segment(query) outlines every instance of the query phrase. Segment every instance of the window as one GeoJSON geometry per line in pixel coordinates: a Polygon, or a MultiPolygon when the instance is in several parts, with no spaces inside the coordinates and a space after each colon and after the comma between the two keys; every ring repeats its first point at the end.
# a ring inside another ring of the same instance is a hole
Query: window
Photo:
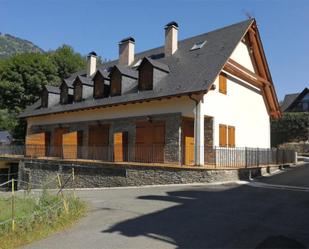
{"type": "Polygon", "coordinates": [[[206,43],[206,41],[200,41],[202,42],[198,42],[193,45],[193,47],[189,50],[191,51],[199,49],[203,47],[206,43]]]}
{"type": "Polygon", "coordinates": [[[222,124],[220,124],[219,127],[219,146],[222,147],[235,147],[235,127],[233,126],[229,126],[222,124]]]}
{"type": "Polygon", "coordinates": [[[226,74],[222,73],[219,76],[219,92],[223,94],[227,94],[227,81],[226,74]]]}

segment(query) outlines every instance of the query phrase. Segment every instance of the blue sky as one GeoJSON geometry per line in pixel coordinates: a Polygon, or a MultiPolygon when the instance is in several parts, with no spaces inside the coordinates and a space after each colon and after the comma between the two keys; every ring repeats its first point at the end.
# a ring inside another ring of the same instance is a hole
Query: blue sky
{"type": "Polygon", "coordinates": [[[176,1],[160,0],[153,1],[139,0],[116,1],[108,0],[18,0],[0,0],[0,32],[7,33],[32,41],[45,50],[54,49],[65,43],[73,46],[76,51],[85,54],[93,50],[104,58],[111,59],[118,57],[118,42],[129,35],[135,38],[137,52],[162,45],[164,40],[163,28],[166,23],[173,20],[177,21],[180,27],[179,39],[182,39],[205,32],[246,19],[246,13],[254,16],[257,20],[266,54],[279,99],[283,98],[284,94],[301,91],[305,86],[309,87],[309,77],[306,73],[309,69],[309,0],[211,0],[180,0],[176,1]]]}

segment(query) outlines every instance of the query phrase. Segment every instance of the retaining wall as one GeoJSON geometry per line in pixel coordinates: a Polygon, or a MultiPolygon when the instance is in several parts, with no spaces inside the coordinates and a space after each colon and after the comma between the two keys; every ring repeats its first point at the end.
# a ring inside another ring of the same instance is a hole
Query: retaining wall
{"type": "MultiPolygon", "coordinates": [[[[79,163],[68,163],[61,161],[29,160],[22,160],[19,164],[19,188],[24,189],[28,187],[26,182],[30,182],[32,188],[38,188],[45,184],[49,188],[54,188],[57,184],[56,178],[58,174],[62,174],[64,182],[70,175],[74,167],[75,179],[75,187],[80,188],[105,187],[132,186],[163,184],[198,183],[207,183],[229,181],[246,180],[250,178],[262,175],[267,174],[279,168],[279,166],[268,167],[252,169],[241,169],[213,170],[190,167],[174,167],[168,166],[164,167],[152,166],[144,166],[124,165],[89,163],[85,164],[79,163]]],[[[72,182],[70,179],[65,187],[72,187],[72,182]]]]}

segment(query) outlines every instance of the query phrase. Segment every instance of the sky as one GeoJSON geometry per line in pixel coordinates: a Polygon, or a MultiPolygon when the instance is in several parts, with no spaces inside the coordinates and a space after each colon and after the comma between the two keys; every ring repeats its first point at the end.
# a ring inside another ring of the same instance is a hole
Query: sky
{"type": "Polygon", "coordinates": [[[256,18],[268,62],[279,100],[282,100],[285,94],[299,92],[309,85],[309,78],[307,74],[309,70],[309,0],[169,0],[125,0],[26,0],[0,0],[0,32],[10,34],[31,41],[45,50],[53,50],[64,44],[69,44],[78,52],[85,55],[92,51],[107,59],[114,59],[118,57],[118,44],[121,39],[130,36],[135,37],[137,52],[164,45],[164,25],[171,21],[176,21],[179,25],[179,39],[183,39],[206,32],[247,19],[248,15],[256,18]]]}

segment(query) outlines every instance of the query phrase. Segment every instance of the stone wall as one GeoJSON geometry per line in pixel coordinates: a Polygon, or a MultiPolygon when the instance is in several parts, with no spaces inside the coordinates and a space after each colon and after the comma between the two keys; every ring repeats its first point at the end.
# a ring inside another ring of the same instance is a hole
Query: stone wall
{"type": "MultiPolygon", "coordinates": [[[[139,166],[127,165],[121,165],[97,163],[88,164],[84,163],[72,163],[60,161],[30,160],[26,160],[19,163],[19,188],[24,189],[28,188],[28,184],[24,183],[30,181],[32,188],[37,188],[45,186],[49,188],[53,188],[57,187],[57,174],[61,174],[64,182],[68,179],[74,167],[75,179],[75,187],[80,188],[131,186],[162,184],[206,183],[242,180],[246,180],[250,177],[258,176],[266,173],[279,167],[272,168],[231,170],[210,170],[198,168],[170,167],[139,166]]],[[[71,178],[66,186],[69,188],[73,187],[71,178]]]]}

